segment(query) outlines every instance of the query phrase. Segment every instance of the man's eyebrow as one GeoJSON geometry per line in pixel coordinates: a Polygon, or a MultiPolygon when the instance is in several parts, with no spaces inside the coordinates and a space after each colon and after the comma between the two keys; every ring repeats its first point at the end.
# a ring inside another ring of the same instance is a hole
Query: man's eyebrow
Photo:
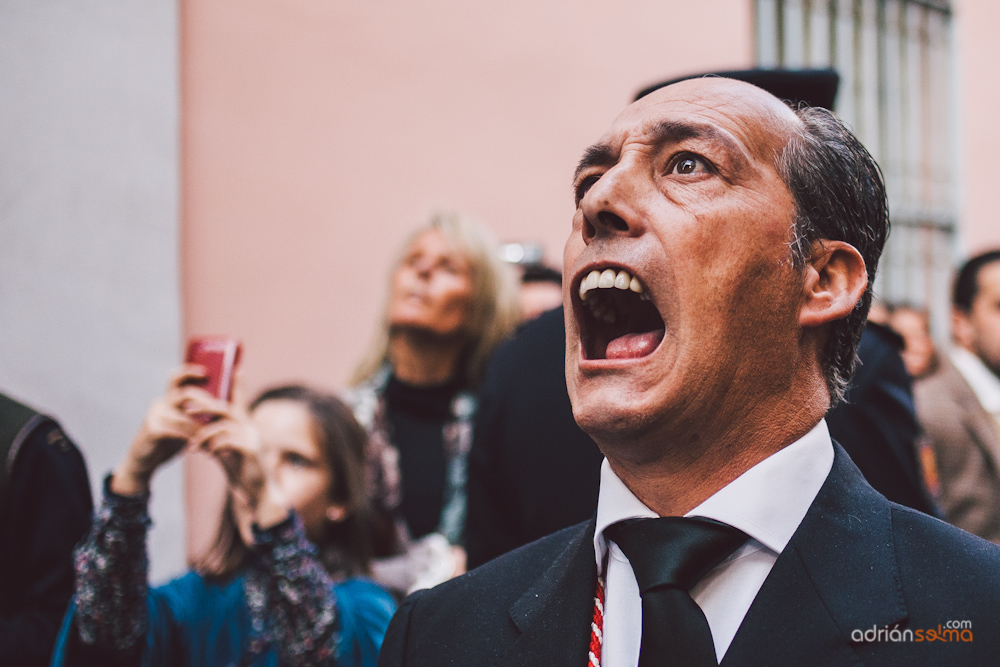
{"type": "MultiPolygon", "coordinates": [[[[711,124],[695,123],[673,120],[664,120],[653,126],[649,131],[650,143],[660,145],[679,142],[690,139],[698,139],[716,141],[723,145],[729,155],[740,165],[745,164],[748,158],[747,151],[732,136],[711,124]]],[[[613,166],[620,157],[611,146],[604,144],[595,144],[586,149],[574,173],[574,182],[584,170],[596,166],[613,166]]]]}
{"type": "Polygon", "coordinates": [[[689,139],[698,139],[716,141],[724,145],[726,149],[736,157],[745,159],[747,155],[746,150],[726,132],[711,124],[695,123],[672,120],[666,120],[657,124],[650,130],[651,142],[655,144],[677,143],[689,139]]]}
{"type": "Polygon", "coordinates": [[[583,156],[578,164],[574,173],[574,182],[584,170],[594,166],[609,166],[614,164],[618,158],[616,151],[611,147],[605,144],[595,144],[586,149],[583,156]]]}

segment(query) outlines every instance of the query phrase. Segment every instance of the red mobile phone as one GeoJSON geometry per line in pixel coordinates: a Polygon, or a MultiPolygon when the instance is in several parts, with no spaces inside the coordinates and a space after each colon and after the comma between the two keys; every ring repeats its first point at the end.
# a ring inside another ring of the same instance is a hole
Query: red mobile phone
{"type": "Polygon", "coordinates": [[[239,363],[242,351],[242,343],[237,339],[230,336],[204,336],[191,338],[188,342],[185,361],[205,367],[207,374],[207,380],[204,386],[207,391],[218,398],[230,401],[232,397],[233,381],[234,372],[239,363]]]}

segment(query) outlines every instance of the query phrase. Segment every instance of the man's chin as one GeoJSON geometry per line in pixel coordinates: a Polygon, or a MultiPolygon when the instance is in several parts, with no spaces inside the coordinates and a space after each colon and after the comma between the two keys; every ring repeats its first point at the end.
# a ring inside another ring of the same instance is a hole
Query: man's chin
{"type": "Polygon", "coordinates": [[[634,403],[623,401],[618,402],[606,400],[606,395],[594,395],[594,400],[574,402],[574,417],[578,425],[604,450],[605,446],[617,448],[622,443],[635,442],[648,432],[655,421],[654,417],[634,403]]]}

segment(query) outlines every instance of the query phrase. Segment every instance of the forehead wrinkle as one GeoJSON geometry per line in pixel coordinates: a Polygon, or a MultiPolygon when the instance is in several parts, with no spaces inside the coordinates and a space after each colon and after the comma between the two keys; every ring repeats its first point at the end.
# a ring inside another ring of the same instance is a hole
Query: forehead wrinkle
{"type": "Polygon", "coordinates": [[[704,118],[710,125],[722,128],[723,132],[736,139],[742,148],[741,152],[747,160],[758,159],[771,164],[791,138],[801,130],[802,124],[796,113],[783,102],[769,93],[750,84],[722,78],[707,78],[682,82],[662,90],[675,93],[672,100],[668,94],[662,104],[680,104],[688,108],[682,112],[704,118]],[[678,97],[683,91],[684,97],[678,97]]]}
{"type": "Polygon", "coordinates": [[[735,166],[738,170],[749,163],[749,157],[744,146],[727,132],[713,124],[669,119],[658,122],[650,131],[651,143],[659,147],[669,144],[673,144],[692,139],[721,144],[731,159],[736,162],[735,166]]]}

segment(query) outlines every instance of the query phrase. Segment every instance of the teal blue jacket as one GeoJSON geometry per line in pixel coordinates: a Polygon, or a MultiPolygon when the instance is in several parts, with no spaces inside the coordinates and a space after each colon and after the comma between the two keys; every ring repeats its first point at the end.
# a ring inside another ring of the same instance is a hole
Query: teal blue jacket
{"type": "MultiPolygon", "coordinates": [[[[278,667],[278,657],[274,648],[248,662],[244,656],[246,640],[250,636],[251,628],[241,577],[222,582],[208,580],[193,571],[162,586],[151,589],[149,596],[149,624],[139,665],[143,667],[226,667],[232,665],[249,665],[253,667],[278,667]]],[[[337,667],[376,667],[379,649],[396,606],[394,599],[379,586],[366,579],[350,579],[334,586],[340,623],[337,667]]],[[[72,602],[62,624],[52,660],[52,667],[66,667],[90,663],[80,649],[73,622],[74,606],[72,602]]]]}

